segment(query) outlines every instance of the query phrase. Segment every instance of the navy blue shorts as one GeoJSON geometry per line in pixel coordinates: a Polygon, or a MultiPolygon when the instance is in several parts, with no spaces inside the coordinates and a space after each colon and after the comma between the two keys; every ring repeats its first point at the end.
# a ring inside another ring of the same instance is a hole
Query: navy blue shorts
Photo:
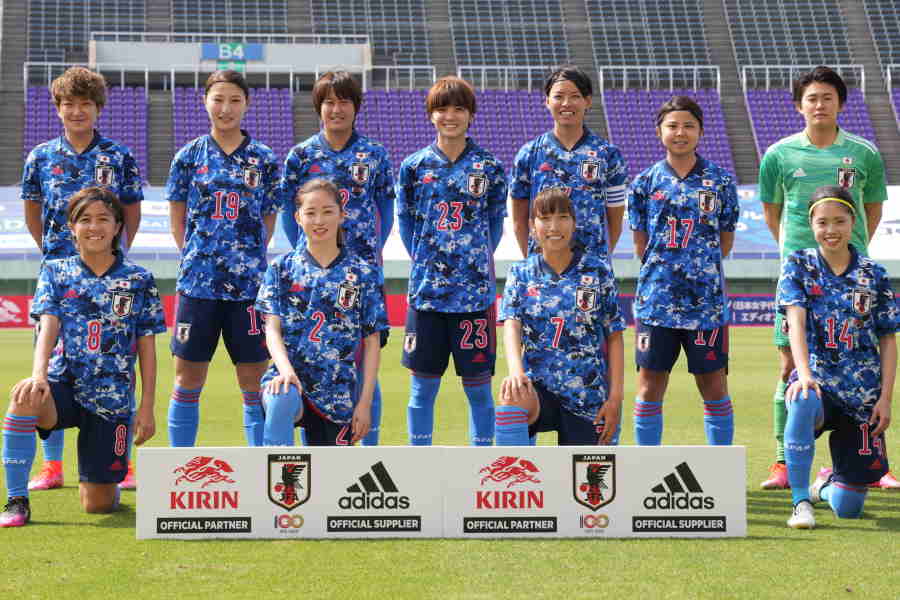
{"type": "Polygon", "coordinates": [[[264,325],[260,315],[254,308],[254,301],[230,301],[193,298],[178,294],[176,317],[171,342],[172,354],[186,360],[198,362],[209,362],[214,354],[221,334],[233,363],[253,363],[267,361],[269,356],[265,343],[264,325]]]}
{"type": "MultiPolygon", "coordinates": [[[[603,425],[595,424],[591,421],[573,414],[563,407],[560,397],[549,391],[537,382],[533,382],[533,386],[538,396],[540,404],[540,412],[537,420],[529,426],[529,436],[534,436],[537,432],[558,431],[558,446],[585,445],[598,445],[603,425]]],[[[619,431],[617,431],[610,445],[618,445],[619,431]]]]}
{"type": "Polygon", "coordinates": [[[688,330],[646,325],[636,320],[635,327],[635,359],[638,367],[650,370],[670,372],[679,357],[680,349],[684,348],[687,358],[689,372],[696,375],[709,373],[728,367],[728,326],[708,330],[688,330]]]}
{"type": "Polygon", "coordinates": [[[844,412],[838,404],[833,401],[830,394],[823,392],[822,397],[824,424],[816,433],[816,438],[826,431],[830,431],[829,444],[834,472],[834,480],[846,484],[868,484],[877,481],[890,470],[888,460],[885,450],[886,444],[884,433],[873,439],[869,432],[870,425],[859,423],[844,412]]]}
{"type": "Polygon", "coordinates": [[[127,474],[132,428],[130,420],[110,421],[102,418],[86,409],[75,401],[73,388],[69,383],[51,382],[50,386],[58,417],[56,425],[48,430],[37,428],[38,433],[42,439],[47,439],[53,431],[79,427],[77,446],[78,452],[79,481],[88,483],[111,484],[122,482],[127,474]]]}
{"type": "Polygon", "coordinates": [[[402,364],[414,372],[425,375],[442,376],[448,367],[450,354],[452,354],[457,375],[461,377],[480,377],[494,374],[496,355],[496,314],[493,306],[485,310],[472,313],[442,313],[408,308],[403,349],[402,364]]]}
{"type": "Polygon", "coordinates": [[[295,426],[304,428],[307,446],[351,446],[352,432],[350,424],[337,424],[325,417],[305,396],[303,402],[303,410],[300,420],[296,422],[295,426]]]}

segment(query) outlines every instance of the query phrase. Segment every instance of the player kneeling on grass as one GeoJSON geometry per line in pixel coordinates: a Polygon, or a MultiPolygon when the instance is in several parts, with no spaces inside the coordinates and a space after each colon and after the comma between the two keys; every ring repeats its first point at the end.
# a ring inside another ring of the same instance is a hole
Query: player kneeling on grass
{"type": "Polygon", "coordinates": [[[739,214],[736,190],[731,174],[695,153],[703,132],[703,112],[695,101],[685,96],[677,96],[664,103],[657,114],[656,132],[666,149],[666,158],[645,170],[632,183],[628,192],[628,212],[637,254],[641,260],[634,306],[638,387],[634,410],[635,441],[640,445],[659,445],[662,439],[663,421],[662,405],[670,374],[683,346],[687,355],[688,369],[694,376],[704,407],[704,428],[709,445],[731,445],[733,436],[733,409],[727,386],[728,340],[728,316],[722,260],[730,251],[739,214]]]}
{"type": "Polygon", "coordinates": [[[507,278],[501,310],[509,375],[501,383],[500,404],[496,409],[496,445],[528,445],[530,437],[541,431],[558,431],[558,445],[612,445],[618,443],[623,387],[624,352],[622,331],[626,325],[619,307],[615,280],[607,262],[601,257],[572,244],[576,226],[574,212],[568,194],[561,188],[550,188],[538,194],[532,206],[532,235],[540,251],[512,267],[507,278]]]}
{"type": "Polygon", "coordinates": [[[334,184],[323,179],[312,179],[302,186],[296,196],[296,218],[305,235],[305,244],[273,261],[267,270],[257,298],[256,308],[266,316],[266,340],[273,362],[261,379],[265,415],[264,445],[294,445],[294,427],[303,426],[309,446],[351,445],[364,437],[370,428],[372,398],[379,364],[381,332],[388,328],[380,267],[363,258],[351,255],[341,243],[343,218],[338,190],[334,184]],[[357,381],[356,354],[363,352],[363,381],[357,381]]]}
{"type": "Polygon", "coordinates": [[[879,480],[888,470],[884,433],[890,423],[892,394],[896,372],[897,354],[895,333],[900,326],[900,316],[885,268],[864,256],[850,242],[856,217],[852,196],[841,186],[823,186],[815,190],[809,205],[809,220],[818,247],[796,251],[785,259],[778,290],[778,308],[787,317],[790,345],[796,369],[791,376],[786,396],[788,414],[785,432],[785,455],[794,508],[787,525],[794,528],[811,528],[816,525],[812,505],[820,500],[827,501],[838,518],[855,518],[861,515],[868,484],[879,480]],[[815,482],[807,489],[815,448],[815,437],[830,429],[829,443],[834,469],[822,468],[815,482]]]}
{"type": "Polygon", "coordinates": [[[155,434],[154,406],[156,377],[155,334],[166,332],[163,310],[152,273],[122,258],[119,241],[124,221],[123,207],[114,193],[105,188],[89,187],[75,194],[69,201],[68,222],[79,255],[46,262],[40,273],[31,314],[41,325],[35,349],[32,376],[17,383],[12,390],[10,405],[3,424],[3,461],[9,500],[0,518],[0,527],[24,526],[30,519],[27,480],[36,452],[35,429],[43,439],[56,430],[79,427],[78,452],[81,503],[87,513],[100,513],[115,510],[119,499],[119,484],[127,473],[129,442],[133,428],[138,446],[155,434]],[[142,401],[134,419],[134,357],[140,360],[142,401]],[[61,353],[52,354],[58,337],[63,341],[61,353]]]}

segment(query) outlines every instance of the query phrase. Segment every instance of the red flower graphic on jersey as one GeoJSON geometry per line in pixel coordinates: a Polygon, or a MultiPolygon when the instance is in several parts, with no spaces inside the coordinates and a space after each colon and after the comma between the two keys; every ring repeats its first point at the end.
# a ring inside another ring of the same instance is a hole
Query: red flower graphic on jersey
{"type": "Polygon", "coordinates": [[[323,170],[321,168],[318,164],[314,164],[310,167],[309,172],[312,173],[319,173],[323,170]]]}
{"type": "Polygon", "coordinates": [[[435,181],[435,179],[431,173],[426,173],[422,179],[422,183],[427,184],[429,184],[435,181]]]}
{"type": "Polygon", "coordinates": [[[291,292],[300,292],[304,290],[304,286],[299,283],[294,282],[290,289],[291,292]]]}
{"type": "Polygon", "coordinates": [[[57,175],[59,175],[63,174],[63,170],[60,166],[56,165],[55,165],[52,170],[52,174],[57,175]]]}
{"type": "Polygon", "coordinates": [[[208,173],[209,170],[207,165],[204,165],[197,169],[196,173],[201,175],[204,174],[208,173]]]}
{"type": "Polygon", "coordinates": [[[503,482],[508,482],[506,487],[509,488],[517,484],[525,482],[542,483],[532,474],[540,472],[538,468],[532,461],[512,456],[502,456],[489,465],[481,469],[478,473],[487,473],[481,480],[482,486],[486,481],[503,482]]]}
{"type": "Polygon", "coordinates": [[[203,480],[202,487],[221,482],[230,483],[236,482],[227,475],[235,470],[225,461],[208,456],[197,456],[184,465],[173,470],[173,473],[183,473],[175,480],[175,485],[184,482],[195,483],[203,480]]]}
{"type": "Polygon", "coordinates": [[[540,292],[538,288],[533,286],[529,286],[526,291],[526,296],[531,297],[538,297],[540,296],[540,292]]]}
{"type": "Polygon", "coordinates": [[[551,171],[553,170],[552,166],[548,163],[544,162],[539,167],[539,171],[546,172],[551,171]]]}
{"type": "Polygon", "coordinates": [[[666,198],[665,193],[660,190],[658,190],[651,196],[653,200],[660,201],[665,200],[666,198]]]}
{"type": "Polygon", "coordinates": [[[823,295],[823,291],[821,287],[817,284],[813,284],[810,289],[809,291],[810,295],[816,296],[820,296],[823,295]]]}
{"type": "Polygon", "coordinates": [[[73,289],[69,289],[64,295],[64,298],[69,298],[69,299],[73,298],[77,298],[78,296],[77,292],[73,289]]]}

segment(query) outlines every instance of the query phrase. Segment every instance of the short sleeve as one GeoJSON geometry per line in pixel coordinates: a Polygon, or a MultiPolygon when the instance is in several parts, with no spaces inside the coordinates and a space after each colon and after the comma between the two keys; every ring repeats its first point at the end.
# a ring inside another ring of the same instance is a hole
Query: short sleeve
{"type": "Polygon", "coordinates": [[[263,277],[263,279],[258,291],[255,306],[256,310],[261,313],[275,315],[281,317],[285,317],[282,307],[282,296],[280,287],[281,273],[283,265],[283,256],[270,263],[263,277]]]}
{"type": "Polygon", "coordinates": [[[873,310],[874,322],[876,333],[879,337],[885,335],[892,334],[900,330],[900,312],[898,309],[894,293],[887,275],[881,268],[878,273],[876,288],[876,295],[873,310]]]}
{"type": "Polygon", "coordinates": [[[781,276],[778,283],[776,298],[776,303],[778,311],[785,315],[787,306],[795,305],[805,307],[809,304],[804,284],[804,268],[801,251],[788,256],[783,265],[781,276]]]}
{"type": "Polygon", "coordinates": [[[728,181],[721,189],[722,196],[721,203],[721,212],[719,221],[720,225],[720,231],[731,232],[735,231],[740,215],[740,209],[736,186],[733,180],[729,177],[728,181]]]}
{"type": "Polygon", "coordinates": [[[123,181],[119,188],[119,197],[123,204],[134,204],[143,201],[142,181],[139,167],[136,160],[129,150],[124,153],[122,166],[123,174],[123,181]]]}
{"type": "Polygon", "coordinates": [[[30,316],[35,320],[39,320],[42,314],[49,314],[61,319],[62,315],[59,296],[56,292],[56,288],[53,277],[54,270],[51,265],[45,264],[40,271],[31,309],[30,316]]]}
{"type": "Polygon", "coordinates": [[[868,172],[863,197],[863,203],[880,203],[887,201],[887,193],[885,181],[885,169],[882,157],[880,152],[873,152],[870,156],[868,163],[868,172]]]}
{"type": "Polygon", "coordinates": [[[620,150],[615,146],[609,146],[609,157],[607,161],[606,184],[607,191],[606,198],[606,203],[607,207],[620,207],[625,205],[626,199],[626,187],[628,176],[628,171],[626,162],[620,150]]]}
{"type": "Polygon", "coordinates": [[[629,187],[627,197],[627,205],[629,225],[632,231],[648,232],[647,213],[647,204],[646,193],[643,186],[645,178],[639,177],[633,181],[629,187]]]}
{"type": "Polygon", "coordinates": [[[520,148],[515,157],[509,177],[509,194],[512,199],[526,199],[531,200],[531,191],[532,179],[530,155],[533,143],[527,143],[520,148]]]}
{"type": "Polygon", "coordinates": [[[761,202],[773,204],[782,204],[784,200],[781,182],[782,178],[781,169],[781,162],[777,152],[770,147],[764,155],[760,165],[758,192],[761,202]]]}
{"type": "Polygon", "coordinates": [[[148,273],[146,283],[144,305],[137,324],[137,337],[166,333],[166,328],[164,312],[158,289],[156,285],[153,275],[148,273]]]}
{"type": "Polygon", "coordinates": [[[380,269],[372,269],[370,274],[366,279],[366,284],[363,293],[363,306],[361,324],[361,333],[363,338],[377,332],[389,329],[383,286],[383,281],[380,269]]]}
{"type": "Polygon", "coordinates": [[[41,202],[43,199],[43,191],[41,186],[39,161],[37,149],[33,149],[29,154],[26,160],[23,171],[21,196],[22,200],[28,201],[41,202]]]}
{"type": "Polygon", "coordinates": [[[606,337],[613,333],[625,330],[627,325],[618,300],[618,288],[611,273],[605,274],[606,282],[603,287],[604,296],[602,300],[602,323],[604,331],[606,337]]]}
{"type": "Polygon", "coordinates": [[[171,163],[170,170],[165,190],[165,198],[171,202],[186,202],[188,198],[192,177],[190,166],[187,162],[187,146],[178,152],[171,163]]]}
{"type": "Polygon", "coordinates": [[[263,200],[262,211],[262,216],[271,215],[277,213],[279,209],[279,197],[280,190],[279,165],[273,152],[268,156],[264,165],[263,181],[265,193],[263,200]]]}
{"type": "Polygon", "coordinates": [[[524,270],[525,262],[512,266],[508,274],[501,303],[501,308],[499,316],[499,321],[504,321],[509,319],[522,321],[522,301],[525,296],[523,287],[525,282],[521,278],[521,271],[524,270]]]}

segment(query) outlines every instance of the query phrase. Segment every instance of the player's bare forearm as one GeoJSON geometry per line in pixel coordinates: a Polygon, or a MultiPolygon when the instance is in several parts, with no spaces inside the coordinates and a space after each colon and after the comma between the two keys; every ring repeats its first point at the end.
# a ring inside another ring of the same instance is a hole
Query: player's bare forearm
{"type": "Polygon", "coordinates": [[[792,355],[799,376],[807,378],[812,378],[811,371],[809,365],[809,352],[806,337],[806,309],[801,306],[787,306],[788,333],[792,355]]]}
{"type": "Polygon", "coordinates": [[[524,373],[524,369],[522,359],[522,347],[521,343],[522,331],[522,326],[520,321],[512,319],[508,319],[504,321],[504,344],[508,371],[511,376],[515,376],[524,373]]]}
{"type": "Polygon", "coordinates": [[[528,256],[529,221],[530,199],[511,198],[511,204],[512,218],[515,238],[524,258],[528,256]]]}
{"type": "Polygon", "coordinates": [[[46,379],[47,377],[50,357],[56,344],[59,332],[60,322],[56,316],[44,314],[40,316],[39,327],[40,328],[34,351],[33,362],[32,377],[36,379],[46,379]]]}
{"type": "Polygon", "coordinates": [[[871,241],[874,236],[882,217],[883,207],[882,203],[878,202],[864,203],[864,208],[867,220],[866,225],[867,226],[868,240],[871,241]]]}
{"type": "Polygon", "coordinates": [[[267,249],[269,245],[274,234],[275,224],[276,226],[277,213],[272,213],[263,217],[263,222],[265,226],[266,230],[265,246],[267,249]]]}
{"type": "Polygon", "coordinates": [[[155,404],[156,385],[157,373],[157,360],[155,340],[155,335],[149,335],[138,338],[137,343],[137,356],[139,364],[141,383],[141,408],[147,408],[152,411],[155,404]]]}
{"type": "Polygon", "coordinates": [[[881,370],[881,399],[889,403],[892,401],[892,394],[896,377],[897,361],[897,347],[895,334],[892,333],[879,337],[879,343],[881,370]]]}
{"type": "Polygon", "coordinates": [[[186,202],[169,202],[170,228],[177,248],[182,251],[184,246],[185,230],[186,202]]]}
{"type": "Polygon", "coordinates": [[[735,236],[735,232],[728,232],[724,231],[720,233],[720,245],[722,259],[728,256],[733,248],[735,236]]]}
{"type": "Polygon", "coordinates": [[[648,232],[636,230],[633,233],[633,239],[635,251],[635,256],[640,260],[644,255],[649,239],[648,232]]]}
{"type": "Polygon", "coordinates": [[[380,333],[376,332],[368,336],[364,339],[363,357],[364,368],[363,373],[363,381],[360,394],[360,401],[371,403],[376,383],[380,360],[380,333]]]}
{"type": "Polygon", "coordinates": [[[290,361],[284,342],[282,331],[281,320],[279,315],[265,314],[265,322],[266,344],[271,357],[277,368],[280,375],[287,376],[295,371],[290,361]]]}
{"type": "Polygon", "coordinates": [[[608,367],[608,397],[607,402],[613,402],[621,405],[624,395],[624,350],[623,333],[619,331],[611,334],[607,339],[608,367]]]}
{"type": "Polygon", "coordinates": [[[139,228],[141,220],[141,202],[135,202],[135,203],[123,205],[125,244],[126,250],[131,248],[139,228]]]}
{"type": "Polygon", "coordinates": [[[606,211],[609,241],[609,254],[611,256],[622,233],[623,217],[626,206],[622,205],[621,206],[607,207],[606,211]]]}
{"type": "Polygon", "coordinates": [[[774,240],[779,244],[780,223],[783,206],[782,204],[768,203],[763,202],[763,205],[765,222],[774,240]]]}
{"type": "Polygon", "coordinates": [[[26,226],[38,249],[42,249],[42,237],[43,233],[42,224],[42,207],[40,203],[29,200],[24,200],[24,214],[26,226]]]}

